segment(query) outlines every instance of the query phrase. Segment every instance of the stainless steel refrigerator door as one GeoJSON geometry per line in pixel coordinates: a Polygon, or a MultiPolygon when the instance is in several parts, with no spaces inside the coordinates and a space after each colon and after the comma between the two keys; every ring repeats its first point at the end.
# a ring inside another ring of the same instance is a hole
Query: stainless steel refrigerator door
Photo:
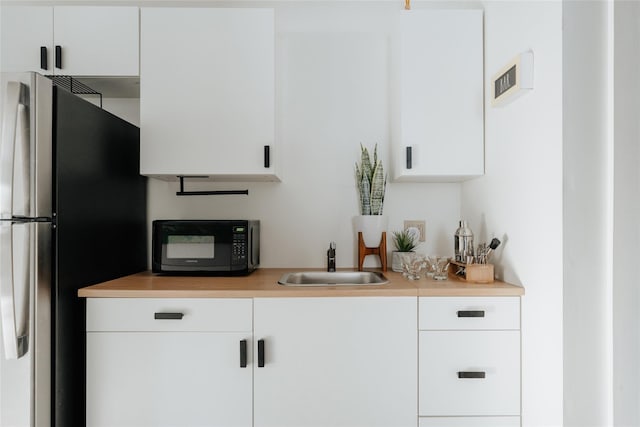
{"type": "MultiPolygon", "coordinates": [[[[4,340],[0,340],[0,427],[51,427],[51,248],[51,222],[34,222],[12,223],[8,221],[0,221],[0,262],[8,258],[12,260],[10,268],[12,277],[8,278],[5,264],[0,266],[0,286],[6,286],[9,282],[12,288],[16,331],[18,336],[23,336],[22,348],[25,352],[20,358],[6,358],[4,340]]],[[[6,322],[4,311],[0,320],[3,324],[2,333],[4,339],[6,322]]]]}
{"type": "Polygon", "coordinates": [[[51,214],[51,84],[47,79],[34,73],[3,74],[0,79],[0,116],[2,120],[0,138],[0,330],[2,334],[0,341],[0,427],[51,427],[51,230],[52,224],[48,221],[51,214]],[[36,182],[46,183],[43,206],[49,209],[38,214],[36,182]],[[44,106],[38,108],[37,92],[43,92],[44,106]],[[43,175],[38,173],[38,162],[45,162],[43,175]],[[44,147],[39,154],[38,146],[44,147]],[[40,132],[40,141],[36,138],[40,132]]]}
{"type": "MultiPolygon", "coordinates": [[[[36,73],[2,73],[0,79],[0,110],[3,125],[1,139],[7,153],[15,150],[16,160],[13,164],[13,177],[25,177],[18,185],[24,185],[25,193],[13,183],[12,207],[6,202],[0,209],[1,218],[6,219],[11,217],[52,218],[52,154],[53,92],[51,80],[36,73]]],[[[5,176],[0,178],[0,188],[6,188],[5,195],[10,193],[10,171],[0,163],[0,173],[5,176]]],[[[9,162],[7,155],[5,161],[9,162]]]]}

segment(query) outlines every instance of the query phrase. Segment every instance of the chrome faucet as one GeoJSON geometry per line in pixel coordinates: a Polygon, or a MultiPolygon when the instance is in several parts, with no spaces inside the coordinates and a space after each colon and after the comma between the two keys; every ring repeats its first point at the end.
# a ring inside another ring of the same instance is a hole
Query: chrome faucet
{"type": "Polygon", "coordinates": [[[327,252],[327,257],[328,261],[327,270],[329,272],[335,272],[336,270],[336,265],[335,250],[336,246],[335,242],[330,242],[330,246],[327,252]]]}

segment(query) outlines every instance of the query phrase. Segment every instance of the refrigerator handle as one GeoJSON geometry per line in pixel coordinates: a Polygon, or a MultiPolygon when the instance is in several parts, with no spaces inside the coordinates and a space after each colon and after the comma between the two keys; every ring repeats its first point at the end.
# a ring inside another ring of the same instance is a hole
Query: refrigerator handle
{"type": "MultiPolygon", "coordinates": [[[[3,124],[0,142],[0,219],[11,220],[14,215],[14,167],[16,147],[16,139],[18,135],[18,120],[20,112],[20,106],[28,106],[27,88],[24,84],[14,81],[9,81],[6,88],[5,103],[3,110],[3,124]]],[[[27,337],[17,335],[15,305],[13,227],[11,221],[6,221],[0,228],[0,318],[2,325],[6,359],[17,359],[26,353],[27,345],[27,337]]],[[[28,139],[22,131],[23,139],[21,147],[22,162],[28,162],[28,139]]],[[[24,188],[28,192],[28,163],[22,165],[24,188]]],[[[29,247],[28,234],[27,241],[23,247],[29,247]]],[[[28,214],[28,209],[26,205],[24,214],[28,214]]],[[[27,112],[25,107],[21,113],[27,112]]],[[[28,232],[29,225],[19,225],[27,227],[28,232]]],[[[21,255],[29,257],[28,253],[21,255]]],[[[29,198],[25,197],[25,203],[29,198]]]]}
{"type": "MultiPolygon", "coordinates": [[[[15,158],[18,120],[21,106],[28,107],[28,101],[27,89],[24,84],[10,80],[7,84],[5,102],[2,121],[3,125],[0,143],[0,219],[10,219],[15,215],[13,185],[14,187],[14,164],[15,158]]],[[[29,174],[28,165],[29,159],[28,146],[29,142],[27,133],[22,130],[23,139],[20,145],[23,176],[21,178],[24,184],[23,188],[25,192],[29,192],[29,174]]],[[[18,212],[25,216],[29,216],[28,195],[25,193],[24,200],[24,212],[18,212]]],[[[27,109],[23,108],[22,114],[26,114],[27,109]]],[[[29,127],[25,119],[24,126],[29,127]]]]}
{"type": "MultiPolygon", "coordinates": [[[[28,345],[27,336],[23,335],[19,336],[17,331],[16,312],[15,289],[13,230],[14,226],[10,223],[5,223],[0,226],[0,320],[2,323],[2,329],[4,342],[5,354],[6,359],[17,359],[23,356],[27,351],[28,345]]],[[[30,224],[20,224],[15,226],[26,227],[25,240],[24,248],[28,248],[30,224]]],[[[24,278],[28,287],[28,271],[24,278]]],[[[29,256],[28,249],[21,256],[29,256]]]]}

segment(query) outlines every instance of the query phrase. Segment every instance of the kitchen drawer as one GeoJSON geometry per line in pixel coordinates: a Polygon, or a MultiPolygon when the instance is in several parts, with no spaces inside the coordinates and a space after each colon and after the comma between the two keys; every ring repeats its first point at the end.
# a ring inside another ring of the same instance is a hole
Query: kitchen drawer
{"type": "Polygon", "coordinates": [[[520,427],[520,417],[506,417],[421,417],[419,420],[419,427],[520,427]]]}
{"type": "Polygon", "coordinates": [[[419,335],[419,415],[424,416],[520,416],[520,331],[421,331],[419,335]],[[480,373],[484,373],[484,378],[473,378],[480,373]]]}
{"type": "Polygon", "coordinates": [[[419,330],[515,330],[520,329],[520,297],[419,297],[419,330]]]}
{"type": "Polygon", "coordinates": [[[252,299],[178,299],[156,298],[87,298],[87,332],[142,331],[148,332],[161,331],[219,332],[252,332],[252,299]]]}

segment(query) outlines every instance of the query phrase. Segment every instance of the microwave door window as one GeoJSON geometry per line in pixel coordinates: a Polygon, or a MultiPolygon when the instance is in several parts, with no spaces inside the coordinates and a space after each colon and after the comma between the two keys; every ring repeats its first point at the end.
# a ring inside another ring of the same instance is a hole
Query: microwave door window
{"type": "Polygon", "coordinates": [[[214,260],[216,256],[215,251],[215,237],[211,235],[170,235],[167,240],[166,247],[166,256],[168,259],[181,260],[197,262],[197,260],[214,260]]]}

